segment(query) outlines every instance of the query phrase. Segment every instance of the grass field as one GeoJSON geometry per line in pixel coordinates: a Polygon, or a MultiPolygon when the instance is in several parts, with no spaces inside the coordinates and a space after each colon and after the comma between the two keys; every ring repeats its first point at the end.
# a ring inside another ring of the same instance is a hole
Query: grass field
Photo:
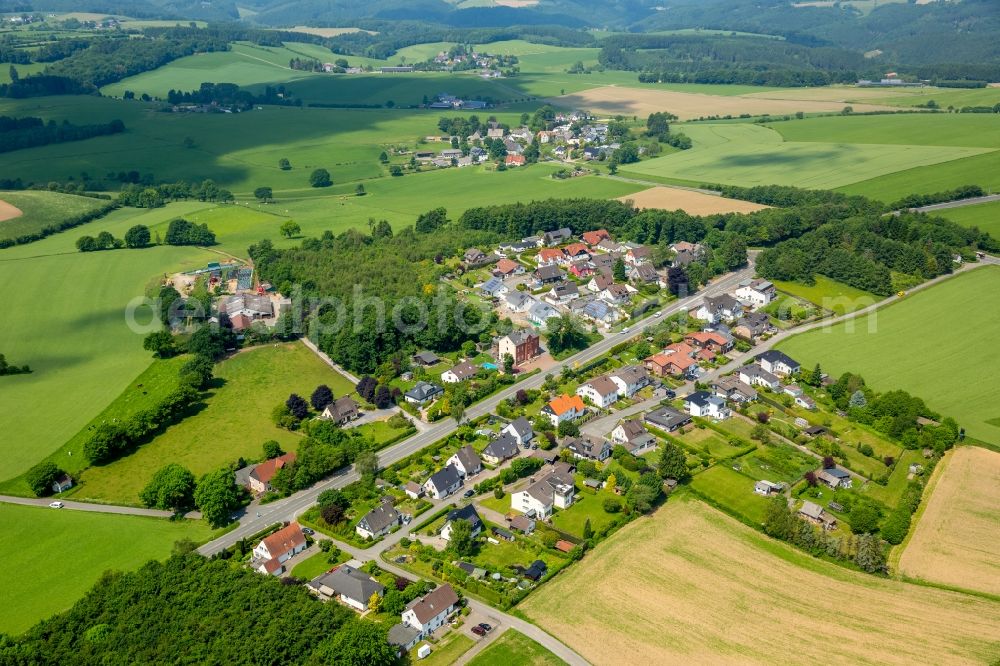
{"type": "Polygon", "coordinates": [[[1000,502],[1000,453],[977,447],[960,447],[948,453],[935,471],[932,491],[912,536],[901,556],[899,566],[901,573],[925,580],[1000,596],[1000,523],[997,518],[997,507],[1000,502]]]}
{"type": "Polygon", "coordinates": [[[695,216],[728,213],[749,213],[768,208],[768,206],[740,200],[726,198],[683,189],[658,186],[618,198],[632,201],[639,209],[656,208],[670,210],[682,210],[695,216]]]}
{"type": "Polygon", "coordinates": [[[484,650],[467,662],[471,666],[510,666],[514,664],[521,666],[560,666],[566,663],[534,640],[515,630],[509,629],[484,650]]]}
{"type": "Polygon", "coordinates": [[[735,471],[729,466],[720,463],[695,475],[690,483],[694,489],[756,524],[763,523],[767,506],[767,499],[753,492],[754,484],[757,480],[735,471]]]}
{"type": "Polygon", "coordinates": [[[778,347],[808,368],[820,361],[824,370],[835,377],[846,371],[858,372],[878,390],[905,389],[923,398],[931,408],[956,419],[972,437],[1000,444],[1000,384],[994,381],[1000,370],[1000,356],[996,352],[996,332],[1000,326],[1000,309],[984,304],[985,295],[1000,293],[1000,267],[986,266],[955,277],[858,320],[798,335],[780,343],[778,347]]]}
{"type": "Polygon", "coordinates": [[[595,664],[648,663],[772,663],[777,654],[794,654],[797,662],[872,664],[947,663],[985,663],[995,658],[1000,632],[1000,606],[986,599],[879,578],[825,563],[761,535],[700,502],[677,495],[651,516],[634,521],[527,599],[519,608],[531,619],[595,664]]]}
{"type": "Polygon", "coordinates": [[[92,586],[103,572],[110,569],[131,570],[151,559],[166,559],[175,541],[187,538],[200,542],[209,539],[210,529],[201,521],[174,522],[151,518],[0,504],[0,523],[3,527],[6,543],[18,545],[8,553],[8,564],[0,576],[5,602],[0,609],[0,632],[18,634],[44,618],[68,608],[92,586]]]}
{"type": "Polygon", "coordinates": [[[977,227],[981,230],[987,232],[995,238],[1000,239],[1000,202],[991,202],[986,203],[936,211],[930,214],[943,217],[966,227],[977,227]]]}
{"type": "Polygon", "coordinates": [[[5,202],[20,210],[22,214],[8,217],[4,209],[0,209],[0,239],[11,238],[24,234],[37,232],[49,225],[55,224],[70,217],[95,210],[109,202],[92,198],[46,191],[21,191],[17,192],[0,192],[0,202],[5,202]]]}
{"type": "Polygon", "coordinates": [[[774,281],[775,287],[781,291],[806,300],[824,309],[839,315],[862,309],[876,303],[881,299],[873,294],[830,279],[818,274],[815,278],[815,284],[810,286],[795,282],[774,281]]]}
{"type": "Polygon", "coordinates": [[[630,165],[620,170],[623,175],[651,175],[698,183],[715,183],[745,185],[783,184],[811,188],[836,188],[916,166],[935,164],[977,155],[991,149],[970,147],[856,143],[843,142],[783,141],[781,134],[768,128],[750,124],[700,124],[683,127],[694,143],[694,148],[630,165]]]}
{"type": "Polygon", "coordinates": [[[79,489],[74,495],[75,499],[87,499],[126,504],[138,504],[138,493],[158,469],[169,463],[182,464],[197,476],[242,458],[260,458],[263,441],[275,438],[286,451],[295,450],[300,435],[275,427],[270,418],[271,410],[294,392],[307,398],[319,384],[328,384],[337,398],[354,391],[350,382],[323,363],[302,344],[293,343],[285,345],[261,347],[237,354],[217,365],[215,385],[209,392],[204,409],[174,425],[132,454],[106,466],[89,468],[81,476],[79,489]]]}
{"type": "Polygon", "coordinates": [[[319,551],[294,566],[291,573],[294,577],[306,580],[310,580],[328,571],[339,563],[347,561],[351,556],[347,553],[341,550],[341,555],[336,564],[329,561],[330,554],[325,552],[319,551]]]}

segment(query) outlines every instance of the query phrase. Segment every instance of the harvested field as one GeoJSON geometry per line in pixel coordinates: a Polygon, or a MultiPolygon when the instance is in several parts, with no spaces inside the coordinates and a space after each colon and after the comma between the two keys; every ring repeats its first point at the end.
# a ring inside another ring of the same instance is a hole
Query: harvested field
{"type": "Polygon", "coordinates": [[[367,32],[370,34],[378,34],[371,31],[363,30],[355,27],[337,28],[321,28],[305,26],[297,26],[287,29],[288,31],[314,35],[327,38],[334,37],[345,34],[350,34],[360,32],[367,32]]]}
{"type": "Polygon", "coordinates": [[[826,563],[762,535],[698,501],[678,495],[652,515],[628,525],[526,600],[521,609],[533,620],[595,664],[668,663],[773,663],[775,655],[792,654],[796,663],[934,664],[987,662],[995,658],[1000,632],[1000,604],[978,597],[875,577],[826,563]]]}
{"type": "Polygon", "coordinates": [[[15,218],[20,216],[24,213],[20,209],[0,199],[0,222],[15,218]]]}
{"type": "Polygon", "coordinates": [[[961,447],[949,453],[935,471],[933,486],[926,506],[913,534],[900,559],[900,572],[928,581],[1000,595],[1000,515],[997,510],[1000,500],[1000,453],[977,447],[961,447]]]}
{"type": "MultiPolygon", "coordinates": [[[[746,96],[721,96],[663,90],[631,88],[611,85],[588,90],[553,98],[554,103],[567,108],[581,108],[597,113],[645,116],[657,111],[669,111],[683,120],[713,115],[718,116],[747,114],[758,115],[767,113],[772,115],[793,114],[798,111],[809,113],[841,111],[844,104],[836,101],[767,99],[746,96]]],[[[852,104],[856,112],[883,110],[892,110],[894,107],[866,104],[852,104]]]]}
{"type": "Polygon", "coordinates": [[[768,208],[768,206],[746,201],[736,200],[684,189],[663,186],[659,186],[617,198],[622,201],[631,200],[639,209],[655,208],[669,210],[682,210],[692,215],[706,215],[726,213],[749,213],[768,208]]]}

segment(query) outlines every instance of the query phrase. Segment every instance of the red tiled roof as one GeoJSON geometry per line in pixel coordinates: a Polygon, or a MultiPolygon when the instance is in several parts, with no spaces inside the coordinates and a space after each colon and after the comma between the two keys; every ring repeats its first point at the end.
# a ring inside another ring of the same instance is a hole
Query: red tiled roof
{"type": "Polygon", "coordinates": [[[270,482],[277,470],[292,462],[296,459],[296,454],[292,452],[263,462],[255,467],[252,474],[255,478],[265,484],[270,482]]]}
{"type": "Polygon", "coordinates": [[[565,253],[569,256],[574,256],[587,253],[587,247],[581,243],[573,243],[563,248],[565,253]]]}
{"type": "Polygon", "coordinates": [[[264,544],[272,559],[277,559],[282,555],[306,543],[305,537],[298,523],[292,522],[286,527],[263,539],[262,543],[264,544]]]}
{"type": "Polygon", "coordinates": [[[496,265],[496,271],[505,274],[515,271],[519,265],[517,262],[506,258],[501,258],[496,265]]]}
{"type": "Polygon", "coordinates": [[[585,232],[581,235],[582,240],[589,245],[594,245],[606,238],[610,238],[610,235],[607,230],[602,229],[598,230],[585,232]]]}
{"type": "Polygon", "coordinates": [[[570,396],[563,394],[553,399],[549,402],[549,406],[553,413],[558,416],[574,408],[579,412],[584,410],[585,408],[582,398],[577,395],[570,396]]]}
{"type": "Polygon", "coordinates": [[[561,249],[549,248],[541,249],[538,255],[540,261],[549,261],[562,259],[565,255],[561,249]]]}

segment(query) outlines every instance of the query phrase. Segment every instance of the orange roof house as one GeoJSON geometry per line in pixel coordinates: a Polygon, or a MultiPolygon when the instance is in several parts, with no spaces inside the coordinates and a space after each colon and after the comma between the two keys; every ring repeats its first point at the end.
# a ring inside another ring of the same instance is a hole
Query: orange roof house
{"type": "Polygon", "coordinates": [[[508,166],[522,166],[526,164],[525,156],[521,155],[507,155],[505,159],[505,164],[508,166]]]}
{"type": "Polygon", "coordinates": [[[565,255],[562,249],[552,248],[543,248],[538,254],[538,261],[540,265],[545,265],[554,263],[558,263],[564,260],[565,255]]]}
{"type": "Polygon", "coordinates": [[[588,245],[595,245],[606,239],[610,239],[610,235],[608,231],[604,229],[600,229],[598,230],[585,232],[581,235],[582,241],[588,245]]]}
{"type": "Polygon", "coordinates": [[[256,466],[250,474],[248,479],[248,483],[251,491],[259,493],[267,492],[271,489],[270,482],[277,470],[295,461],[296,457],[296,453],[287,453],[283,455],[266,461],[256,466]]]}
{"type": "Polygon", "coordinates": [[[548,416],[555,426],[562,422],[575,418],[584,412],[586,408],[581,396],[563,394],[556,397],[544,406],[541,411],[548,416]]]}

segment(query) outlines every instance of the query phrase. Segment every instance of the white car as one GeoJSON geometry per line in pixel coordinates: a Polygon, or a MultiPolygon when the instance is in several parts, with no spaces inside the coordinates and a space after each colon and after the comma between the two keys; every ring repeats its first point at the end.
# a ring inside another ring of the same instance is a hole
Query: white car
{"type": "Polygon", "coordinates": [[[658,311],[654,313],[654,317],[658,318],[662,316],[662,311],[658,311]]]}
{"type": "Polygon", "coordinates": [[[629,333],[629,327],[624,327],[621,332],[623,334],[625,334],[629,333]]]}
{"type": "Polygon", "coordinates": [[[59,509],[64,508],[64,504],[60,501],[54,501],[47,505],[51,508],[54,508],[59,509]]]}

